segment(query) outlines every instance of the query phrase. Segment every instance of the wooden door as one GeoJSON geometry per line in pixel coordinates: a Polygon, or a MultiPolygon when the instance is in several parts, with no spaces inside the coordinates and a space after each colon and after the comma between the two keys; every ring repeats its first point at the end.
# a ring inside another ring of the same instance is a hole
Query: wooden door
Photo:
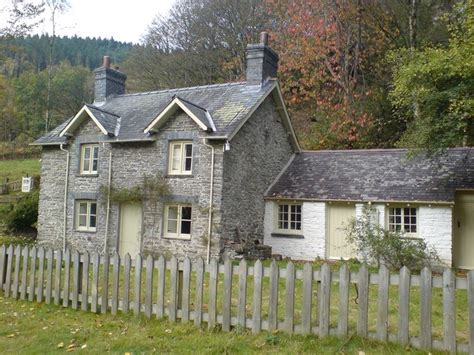
{"type": "Polygon", "coordinates": [[[328,258],[333,259],[347,259],[355,257],[354,248],[346,242],[346,234],[345,228],[355,216],[355,206],[351,204],[333,203],[328,205],[328,218],[327,239],[328,243],[327,252],[328,258]]]}
{"type": "Polygon", "coordinates": [[[474,269],[474,192],[465,192],[461,193],[457,193],[453,213],[453,265],[456,267],[470,269],[474,269]]]}
{"type": "Polygon", "coordinates": [[[119,253],[122,258],[128,252],[133,260],[140,251],[141,232],[142,222],[142,208],[140,204],[121,204],[120,223],[119,252],[119,253]]]}

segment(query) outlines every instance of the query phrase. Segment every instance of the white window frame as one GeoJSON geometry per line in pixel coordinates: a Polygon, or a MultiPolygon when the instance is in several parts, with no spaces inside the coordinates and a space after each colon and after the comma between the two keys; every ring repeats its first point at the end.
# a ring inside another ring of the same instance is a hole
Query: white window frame
{"type": "Polygon", "coordinates": [[[387,216],[386,225],[388,230],[394,232],[398,231],[406,235],[407,237],[412,238],[417,238],[419,231],[419,225],[418,221],[419,217],[419,208],[415,206],[411,206],[395,205],[394,206],[390,205],[387,209],[387,216]],[[415,226],[415,232],[412,232],[411,229],[406,229],[405,217],[413,217],[411,211],[414,210],[415,212],[415,223],[411,223],[411,220],[409,221],[408,226],[415,226]],[[398,216],[391,212],[396,209],[400,209],[400,223],[391,222],[391,216],[398,216]],[[397,230],[396,226],[400,224],[400,228],[401,229],[397,230]],[[406,216],[406,210],[409,210],[408,216],[406,216]]]}
{"type": "Polygon", "coordinates": [[[165,205],[163,229],[163,238],[175,239],[190,240],[192,233],[192,206],[189,204],[168,204],[170,205],[165,205]],[[169,212],[170,208],[177,208],[177,217],[176,221],[177,225],[177,233],[168,232],[169,218],[169,212]],[[184,233],[183,234],[181,230],[183,221],[189,221],[190,225],[190,233],[188,234],[184,233]],[[191,208],[191,215],[190,219],[182,219],[182,208],[191,208]]]}
{"type": "Polygon", "coordinates": [[[95,232],[97,227],[97,200],[75,200],[75,229],[79,231],[95,232]],[[80,222],[80,217],[85,215],[86,220],[85,224],[81,225],[80,222]],[[86,205],[86,213],[81,213],[81,205],[86,205]],[[92,205],[95,205],[95,214],[91,214],[92,205]],[[92,218],[90,217],[94,217],[95,222],[95,226],[91,226],[91,222],[92,218]]]}
{"type": "Polygon", "coordinates": [[[82,146],[81,144],[80,163],[80,174],[85,175],[91,175],[96,174],[98,173],[99,157],[99,145],[97,144],[83,144],[82,146]],[[90,152],[89,159],[86,159],[85,153],[86,149],[90,149],[90,152]],[[94,171],[93,165],[94,167],[94,161],[98,162],[97,163],[96,168],[94,171]],[[97,151],[97,158],[94,158],[94,151],[97,151]],[[86,164],[86,160],[88,164],[88,169],[85,168],[86,164]]]}
{"type": "Polygon", "coordinates": [[[169,175],[192,175],[193,155],[193,143],[190,139],[189,141],[171,141],[169,145],[168,164],[168,169],[169,175]],[[173,168],[175,158],[174,154],[175,150],[174,147],[180,147],[179,157],[177,157],[179,166],[177,168],[173,168]],[[186,155],[186,146],[191,145],[191,155],[189,156],[186,155]],[[190,169],[186,171],[186,161],[190,159],[190,169]]]}
{"type": "Polygon", "coordinates": [[[289,234],[303,234],[303,207],[302,203],[277,203],[275,210],[275,220],[276,224],[275,227],[277,232],[289,234]],[[281,209],[284,206],[288,206],[288,210],[286,213],[288,218],[286,221],[281,219],[282,214],[281,209]],[[285,222],[289,225],[286,229],[281,224],[285,222]],[[299,214],[299,221],[293,217],[299,214]],[[294,207],[296,211],[291,211],[294,207]],[[291,227],[293,223],[296,227],[291,227]],[[298,207],[300,211],[296,210],[298,207]],[[296,226],[299,225],[299,228],[296,226]]]}

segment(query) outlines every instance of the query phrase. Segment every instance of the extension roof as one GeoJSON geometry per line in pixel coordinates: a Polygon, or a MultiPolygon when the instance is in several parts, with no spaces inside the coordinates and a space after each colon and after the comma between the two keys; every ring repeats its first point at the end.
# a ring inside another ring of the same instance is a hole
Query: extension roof
{"type": "Polygon", "coordinates": [[[407,156],[407,150],[399,149],[372,150],[318,151],[305,151],[299,154],[295,154],[287,167],[266,192],[266,199],[289,199],[323,201],[357,201],[410,202],[453,203],[456,190],[474,190],[474,148],[454,148],[445,150],[444,154],[431,158],[420,155],[410,160],[407,156]]]}
{"type": "Polygon", "coordinates": [[[88,113],[104,134],[105,141],[115,142],[138,141],[146,141],[153,140],[151,133],[158,130],[163,120],[167,119],[176,109],[181,108],[195,121],[208,139],[218,139],[231,140],[250,116],[271,93],[279,110],[283,116],[283,122],[290,133],[295,150],[299,152],[299,147],[285,108],[278,85],[276,80],[270,80],[263,85],[248,85],[244,82],[212,85],[156,91],[134,94],[126,94],[109,97],[104,104],[100,106],[86,105],[79,113],[36,141],[34,145],[58,145],[67,142],[68,138],[79,125],[84,116],[84,112],[88,113]]]}

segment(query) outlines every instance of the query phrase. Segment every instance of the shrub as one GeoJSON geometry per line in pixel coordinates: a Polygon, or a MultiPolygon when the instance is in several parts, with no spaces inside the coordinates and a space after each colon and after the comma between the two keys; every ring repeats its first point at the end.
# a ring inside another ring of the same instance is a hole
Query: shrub
{"type": "Polygon", "coordinates": [[[437,252],[422,239],[407,237],[405,233],[385,230],[376,223],[374,223],[373,218],[375,210],[371,207],[365,207],[363,214],[360,218],[353,219],[346,229],[348,242],[354,245],[357,253],[364,261],[369,262],[383,263],[388,267],[397,270],[404,266],[414,270],[419,270],[425,266],[430,266],[440,262],[437,252]]]}
{"type": "Polygon", "coordinates": [[[33,228],[37,221],[38,216],[38,212],[39,192],[34,192],[26,195],[21,198],[6,215],[5,221],[5,225],[7,229],[11,232],[22,232],[29,231],[33,228]]]}

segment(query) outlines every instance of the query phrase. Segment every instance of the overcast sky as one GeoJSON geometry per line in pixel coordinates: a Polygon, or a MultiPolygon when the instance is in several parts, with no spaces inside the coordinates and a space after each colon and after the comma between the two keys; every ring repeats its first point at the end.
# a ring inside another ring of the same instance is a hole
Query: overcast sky
{"type": "MultiPolygon", "coordinates": [[[[64,13],[58,16],[58,23],[57,34],[71,36],[76,35],[80,37],[97,37],[108,38],[112,37],[117,40],[138,43],[145,32],[148,26],[157,14],[166,14],[174,1],[175,0],[70,0],[70,8],[64,13]]],[[[50,24],[46,21],[34,31],[38,33],[49,32],[50,24]]],[[[10,2],[12,0],[0,0],[0,5],[10,2]]]]}

